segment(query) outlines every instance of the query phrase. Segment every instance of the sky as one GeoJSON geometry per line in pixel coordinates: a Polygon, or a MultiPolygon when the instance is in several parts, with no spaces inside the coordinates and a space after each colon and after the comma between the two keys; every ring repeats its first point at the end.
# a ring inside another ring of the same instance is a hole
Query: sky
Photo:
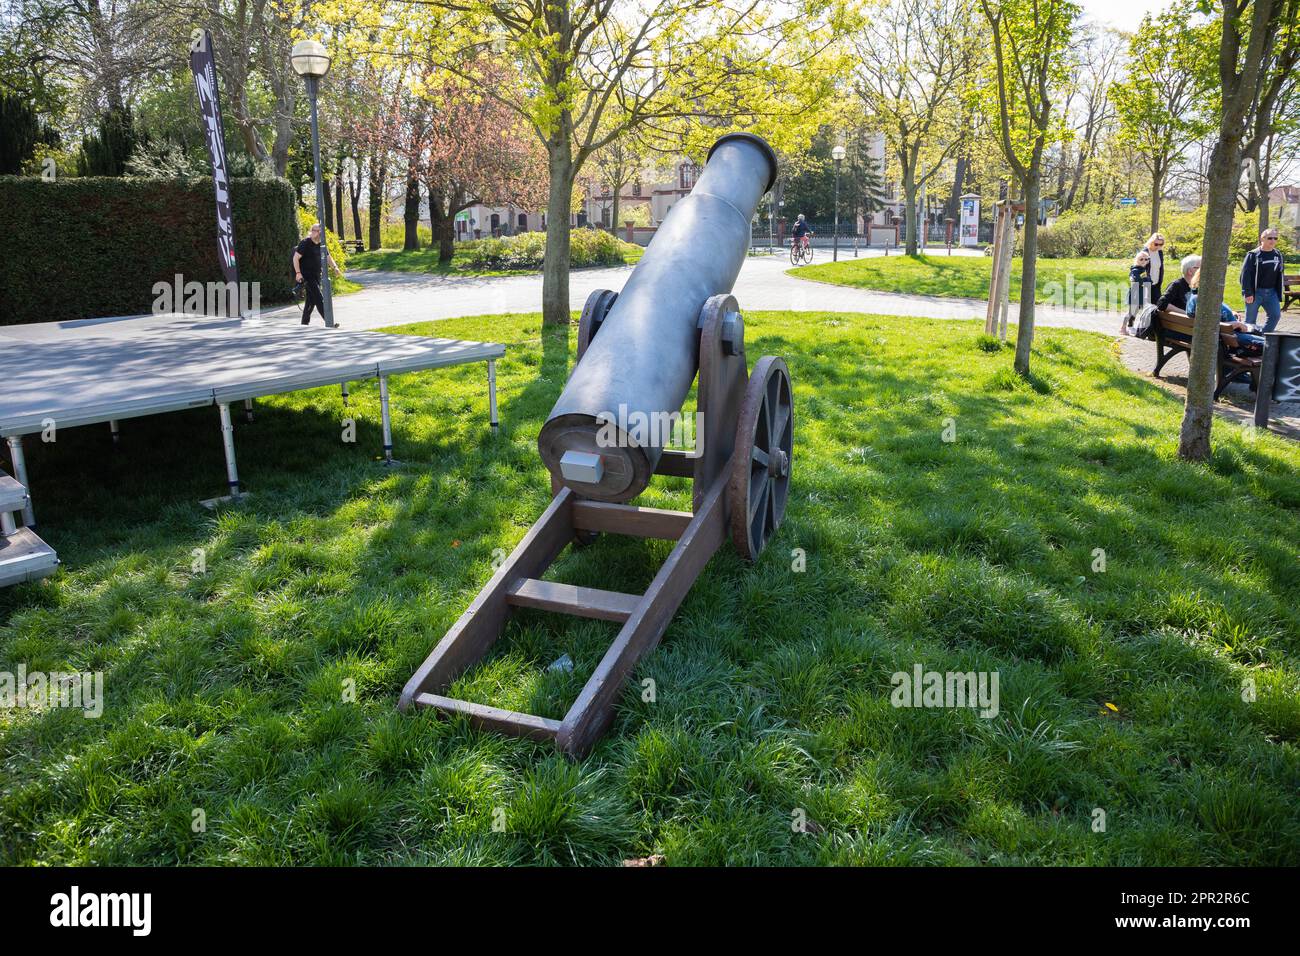
{"type": "Polygon", "coordinates": [[[1145,14],[1168,5],[1169,0],[1079,0],[1085,15],[1097,23],[1130,32],[1136,28],[1145,14]]]}

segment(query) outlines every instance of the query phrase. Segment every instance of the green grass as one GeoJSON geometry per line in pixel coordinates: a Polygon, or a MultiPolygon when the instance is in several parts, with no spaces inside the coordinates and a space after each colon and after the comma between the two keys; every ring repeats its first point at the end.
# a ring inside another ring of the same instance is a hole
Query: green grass
{"type": "MultiPolygon", "coordinates": [[[[798,267],[787,272],[801,278],[878,291],[956,297],[988,299],[992,257],[891,255],[798,267]]],[[[1107,293],[1110,301],[1125,302],[1129,282],[1128,273],[1131,263],[1127,260],[1087,259],[1040,259],[1037,264],[1036,301],[1042,303],[1056,299],[1068,305],[1067,295],[1080,308],[1091,308],[1102,286],[1117,286],[1116,290],[1107,293]],[[1091,291],[1092,301],[1084,301],[1085,287],[1091,291]]],[[[1235,274],[1230,274],[1225,294],[1227,305],[1239,311],[1245,308],[1235,274]]],[[[1012,263],[1010,296],[1013,302],[1019,299],[1022,260],[1016,257],[1012,263]]],[[[1172,264],[1169,282],[1176,278],[1178,265],[1172,264]]]]}
{"type": "MultiPolygon", "coordinates": [[[[655,651],[623,692],[616,721],[588,760],[574,764],[545,747],[394,709],[399,688],[491,575],[494,550],[514,545],[549,500],[535,437],[565,379],[572,341],[541,333],[535,315],[452,320],[403,331],[500,340],[501,435],[488,436],[482,366],[402,376],[392,382],[399,471],[380,468],[377,386],[356,382],[349,412],[333,387],[259,402],[256,424],[235,426],[248,502],[213,515],[195,501],[221,491],[221,450],[212,408],[123,423],[123,451],[111,454],[106,428],[71,429],[28,452],[38,517],[65,564],[54,580],[0,592],[0,669],[104,671],[106,713],[0,711],[0,863],[109,864],[608,863],[662,852],[669,863],[1300,864],[1300,553],[1300,447],[1218,422],[1214,460],[1203,467],[1175,459],[1180,402],[1121,367],[1103,337],[1065,329],[1040,329],[1030,384],[1009,373],[1010,353],[980,338],[975,323],[916,323],[901,337],[894,317],[747,312],[748,353],[786,355],[796,390],[796,455],[788,520],[755,567],[725,548],[707,566],[655,651]],[[891,707],[891,673],[924,668],[998,672],[1001,713],[891,707]],[[340,443],[340,419],[358,419],[358,443],[340,443]],[[806,553],[806,571],[792,572],[793,549],[806,553]],[[192,571],[195,548],[206,553],[206,573],[192,571]],[[655,702],[642,701],[643,680],[655,681],[655,702]]],[[[560,717],[614,634],[613,625],[520,611],[491,657],[452,688],[458,696],[560,717]],[[566,652],[577,664],[572,675],[545,667],[566,652]]],[[[645,588],[668,545],[606,536],[555,565],[556,578],[630,592],[645,588]]],[[[687,506],[688,484],[668,478],[643,499],[656,506],[687,506]]]]}

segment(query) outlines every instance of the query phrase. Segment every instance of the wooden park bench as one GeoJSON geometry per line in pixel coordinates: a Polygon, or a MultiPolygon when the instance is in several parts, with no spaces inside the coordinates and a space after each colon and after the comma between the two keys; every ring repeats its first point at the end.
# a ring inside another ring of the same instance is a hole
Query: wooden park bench
{"type": "Polygon", "coordinates": [[[1282,308],[1285,310],[1290,308],[1292,304],[1300,300],[1300,275],[1286,275],[1284,278],[1284,298],[1282,308]]]}
{"type": "MultiPolygon", "coordinates": [[[[1185,352],[1190,356],[1194,319],[1180,311],[1156,311],[1153,320],[1157,350],[1157,360],[1152,377],[1158,377],[1162,368],[1173,355],[1185,352]],[[1174,336],[1187,336],[1187,341],[1174,336]]],[[[1218,399],[1230,383],[1247,376],[1254,386],[1258,381],[1257,374],[1262,361],[1262,357],[1241,357],[1233,354],[1229,349],[1237,344],[1233,333],[1221,332],[1218,341],[1218,360],[1216,366],[1216,387],[1213,398],[1218,399]]]]}
{"type": "Polygon", "coordinates": [[[359,253],[365,251],[364,242],[360,239],[344,239],[340,242],[346,252],[359,253]]]}

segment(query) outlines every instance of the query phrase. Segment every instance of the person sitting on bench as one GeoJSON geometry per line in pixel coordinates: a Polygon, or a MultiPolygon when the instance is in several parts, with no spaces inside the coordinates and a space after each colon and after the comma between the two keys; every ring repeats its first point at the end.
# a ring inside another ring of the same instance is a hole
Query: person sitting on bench
{"type": "MultiPolygon", "coordinates": [[[[1181,276],[1171,283],[1158,298],[1156,306],[1161,313],[1171,310],[1185,314],[1187,313],[1187,300],[1192,290],[1192,278],[1200,272],[1201,256],[1191,255],[1181,260],[1181,276]]],[[[1164,333],[1174,341],[1190,342],[1189,336],[1171,330],[1164,333]]]]}
{"type": "MultiPolygon", "coordinates": [[[[1235,347],[1230,347],[1230,351],[1241,357],[1255,357],[1262,354],[1265,343],[1263,336],[1257,334],[1257,328],[1240,320],[1236,313],[1225,304],[1221,304],[1220,321],[1220,333],[1232,333],[1237,343],[1235,347]]],[[[1185,310],[1188,316],[1194,317],[1198,295],[1201,269],[1197,268],[1190,281],[1191,291],[1187,297],[1185,310]]]]}

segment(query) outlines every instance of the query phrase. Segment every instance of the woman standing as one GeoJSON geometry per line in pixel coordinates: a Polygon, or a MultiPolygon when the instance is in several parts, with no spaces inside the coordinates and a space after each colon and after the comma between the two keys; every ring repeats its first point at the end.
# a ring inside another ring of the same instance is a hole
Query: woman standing
{"type": "Polygon", "coordinates": [[[1159,298],[1162,291],[1164,268],[1164,249],[1166,242],[1164,235],[1157,232],[1151,235],[1139,252],[1145,251],[1148,255],[1150,260],[1150,269],[1149,267],[1153,298],[1159,298]]]}

